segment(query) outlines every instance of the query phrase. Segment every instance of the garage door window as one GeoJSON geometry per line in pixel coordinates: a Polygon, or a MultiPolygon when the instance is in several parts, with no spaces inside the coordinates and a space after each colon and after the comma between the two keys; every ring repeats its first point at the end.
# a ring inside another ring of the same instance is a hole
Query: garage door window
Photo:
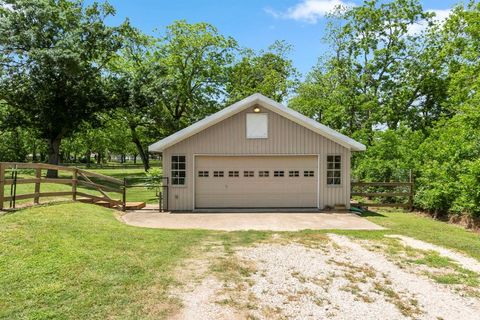
{"type": "Polygon", "coordinates": [[[289,177],[299,177],[299,171],[289,171],[289,177]]]}
{"type": "Polygon", "coordinates": [[[314,177],[314,171],[304,171],[304,177],[314,177]]]}
{"type": "Polygon", "coordinates": [[[239,171],[229,171],[228,176],[231,177],[239,177],[239,171]]]}
{"type": "Polygon", "coordinates": [[[199,177],[209,177],[209,171],[199,171],[198,174],[199,177]]]}
{"type": "Polygon", "coordinates": [[[259,177],[269,177],[269,171],[259,171],[259,177]]]}
{"type": "Polygon", "coordinates": [[[254,171],[244,171],[244,177],[254,177],[254,171]]]}
{"type": "Polygon", "coordinates": [[[186,157],[184,156],[180,156],[176,155],[171,157],[171,167],[172,185],[185,185],[186,171],[186,157]]]}
{"type": "Polygon", "coordinates": [[[224,177],[224,171],[214,171],[213,176],[216,177],[224,177]]]}
{"type": "Polygon", "coordinates": [[[274,177],[284,177],[284,171],[274,171],[274,177]]]}
{"type": "Polygon", "coordinates": [[[330,155],[328,156],[327,157],[327,185],[340,185],[341,183],[341,156],[339,155],[330,155]]]}

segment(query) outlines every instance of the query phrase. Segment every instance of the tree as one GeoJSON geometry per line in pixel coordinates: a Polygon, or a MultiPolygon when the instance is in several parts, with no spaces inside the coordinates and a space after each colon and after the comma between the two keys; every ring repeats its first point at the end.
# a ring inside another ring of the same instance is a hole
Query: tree
{"type": "Polygon", "coordinates": [[[244,50],[243,54],[239,61],[229,68],[228,75],[228,80],[226,88],[229,104],[238,101],[252,94],[259,92],[270,98],[279,102],[283,102],[294,90],[298,82],[299,75],[288,55],[291,50],[291,46],[282,41],[276,41],[266,52],[262,51],[256,53],[252,50],[248,49],[244,50]]]}
{"type": "Polygon", "coordinates": [[[436,44],[432,39],[425,48],[425,38],[420,34],[410,34],[411,26],[424,21],[431,23],[432,14],[424,12],[417,0],[398,0],[386,3],[374,0],[366,2],[361,6],[348,9],[340,8],[332,15],[327,39],[333,48],[333,54],[321,60],[321,64],[312,71],[305,84],[300,86],[299,96],[292,100],[292,105],[328,124],[332,124],[335,128],[354,135],[368,143],[372,141],[374,129],[380,125],[393,129],[408,121],[407,125],[418,123],[417,127],[422,127],[420,116],[426,119],[425,124],[431,124],[443,113],[442,102],[445,98],[441,64],[436,55],[436,44]]]}
{"type": "Polygon", "coordinates": [[[437,36],[444,44],[439,52],[445,59],[449,80],[446,92],[448,97],[445,103],[455,114],[450,118],[445,117],[437,122],[419,149],[418,180],[419,187],[416,196],[416,203],[422,208],[433,212],[437,215],[448,213],[465,214],[472,217],[480,217],[480,191],[478,187],[480,183],[480,85],[480,34],[479,30],[480,14],[480,4],[472,1],[467,7],[457,6],[437,36]]]}
{"type": "MultiPolygon", "coordinates": [[[[121,47],[121,33],[129,27],[127,23],[117,27],[107,27],[104,22],[107,17],[114,14],[114,8],[107,4],[96,4],[85,7],[81,1],[58,0],[54,1],[30,0],[8,0],[0,2],[0,58],[3,68],[0,80],[0,98],[6,101],[20,120],[23,126],[33,128],[48,144],[48,163],[58,164],[62,139],[69,135],[84,122],[94,118],[96,113],[111,106],[104,89],[104,79],[102,74],[106,64],[121,47]]],[[[49,176],[56,176],[56,171],[49,171],[49,176]]]]}
{"type": "MultiPolygon", "coordinates": [[[[109,80],[109,86],[116,109],[110,116],[113,121],[119,120],[123,123],[129,132],[129,136],[131,141],[135,146],[144,166],[145,171],[150,170],[149,159],[146,143],[152,141],[143,139],[145,128],[151,129],[151,131],[156,132],[152,117],[158,109],[156,107],[159,102],[162,89],[161,85],[163,77],[165,77],[165,68],[153,58],[153,39],[144,35],[138,31],[132,29],[125,39],[125,47],[116,58],[111,61],[110,68],[112,74],[109,80]]],[[[162,114],[154,116],[157,118],[162,118],[162,114]]]]}
{"type": "Polygon", "coordinates": [[[231,38],[220,35],[215,27],[207,23],[201,23],[189,24],[184,21],[178,21],[167,27],[166,35],[159,40],[158,47],[154,54],[155,62],[165,70],[165,76],[160,79],[159,85],[161,89],[158,104],[158,110],[154,112],[153,116],[159,116],[155,119],[160,132],[160,136],[166,136],[218,110],[222,106],[219,102],[225,93],[226,73],[227,67],[233,62],[235,50],[237,46],[236,41],[231,38]]]}

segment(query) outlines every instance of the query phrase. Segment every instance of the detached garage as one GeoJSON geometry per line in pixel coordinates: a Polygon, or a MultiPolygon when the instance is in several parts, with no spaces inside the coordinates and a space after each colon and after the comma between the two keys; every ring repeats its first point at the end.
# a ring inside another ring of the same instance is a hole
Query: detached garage
{"type": "Polygon", "coordinates": [[[328,206],[343,205],[348,208],[350,201],[350,152],[366,150],[364,145],[260,94],[254,94],[150,146],[149,152],[162,153],[164,177],[168,177],[168,197],[169,209],[173,211],[193,211],[197,209],[274,208],[301,208],[322,209],[328,206]]]}

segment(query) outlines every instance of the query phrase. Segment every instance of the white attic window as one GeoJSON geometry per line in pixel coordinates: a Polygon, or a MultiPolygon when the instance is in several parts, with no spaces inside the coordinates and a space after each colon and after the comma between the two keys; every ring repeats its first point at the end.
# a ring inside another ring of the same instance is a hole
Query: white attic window
{"type": "Polygon", "coordinates": [[[261,139],[268,138],[268,113],[246,113],[246,133],[247,139],[261,139]]]}

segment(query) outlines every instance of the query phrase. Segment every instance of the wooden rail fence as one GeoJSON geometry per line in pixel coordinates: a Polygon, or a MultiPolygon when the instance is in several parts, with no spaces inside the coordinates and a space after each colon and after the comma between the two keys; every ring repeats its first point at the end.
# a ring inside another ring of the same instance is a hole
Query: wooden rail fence
{"type": "Polygon", "coordinates": [[[68,167],[38,163],[24,163],[0,162],[0,210],[4,210],[4,205],[6,201],[15,204],[15,200],[33,199],[34,204],[38,204],[41,197],[70,197],[76,201],[78,197],[89,199],[93,202],[97,202],[102,201],[114,207],[125,209],[126,201],[125,184],[124,180],[117,179],[112,177],[88,171],[73,167],[68,167]],[[41,186],[46,183],[67,185],[71,186],[71,191],[41,192],[41,186]],[[42,177],[42,170],[57,170],[58,172],[67,173],[67,178],[50,178],[42,177]],[[34,193],[17,194],[16,190],[16,186],[22,184],[34,184],[34,193]],[[35,170],[34,178],[19,178],[17,174],[18,169],[26,169],[35,170]],[[90,190],[98,191],[102,196],[94,195],[84,192],[78,190],[78,186],[82,186],[90,190]],[[107,192],[117,193],[121,195],[121,200],[113,199],[107,192]],[[12,192],[10,195],[4,195],[9,185],[12,192]],[[11,171],[13,173],[10,179],[6,175],[7,171],[11,171]]]}
{"type": "Polygon", "coordinates": [[[351,196],[357,196],[370,198],[371,197],[378,197],[382,198],[393,197],[397,198],[400,197],[409,199],[407,203],[401,202],[376,203],[370,202],[359,202],[359,206],[370,207],[399,207],[408,208],[411,212],[413,209],[414,183],[410,175],[410,182],[351,182],[351,196]],[[390,189],[386,191],[376,191],[379,189],[377,188],[390,189]],[[407,191],[397,191],[398,187],[407,191]]]}

